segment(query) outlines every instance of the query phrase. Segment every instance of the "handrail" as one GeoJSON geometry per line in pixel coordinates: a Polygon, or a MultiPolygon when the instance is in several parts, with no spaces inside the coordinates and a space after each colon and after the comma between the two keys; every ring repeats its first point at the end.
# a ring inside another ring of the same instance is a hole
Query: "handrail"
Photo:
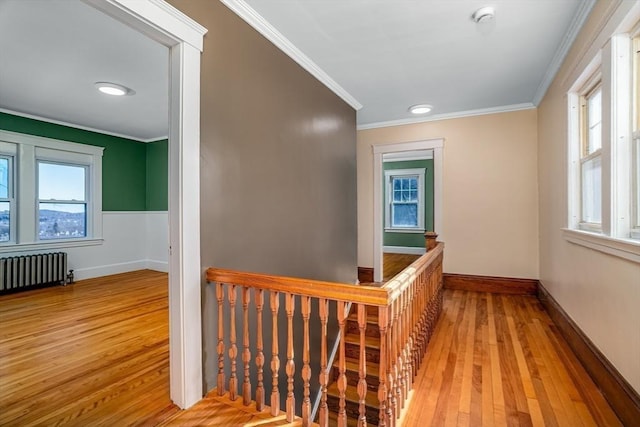
{"type": "Polygon", "coordinates": [[[338,427],[347,427],[347,418],[356,415],[346,410],[347,390],[356,390],[358,397],[358,425],[366,425],[370,416],[368,402],[367,367],[370,351],[365,336],[374,324],[379,337],[377,398],[378,404],[376,419],[381,427],[395,427],[403,409],[416,372],[420,365],[442,306],[442,264],[444,243],[436,243],[434,235],[427,238],[428,252],[381,287],[365,286],[211,268],[206,271],[206,280],[216,286],[218,343],[217,348],[218,362],[217,391],[220,396],[228,392],[230,401],[242,397],[243,405],[248,406],[255,391],[255,410],[264,411],[265,391],[264,382],[272,383],[270,415],[279,416],[281,359],[284,363],[286,378],[286,419],[291,423],[297,413],[295,383],[301,379],[303,383],[301,412],[303,426],[311,425],[310,381],[312,374],[311,355],[319,353],[319,381],[320,389],[319,424],[328,427],[327,389],[332,371],[339,396],[338,427]],[[330,306],[335,307],[334,315],[339,327],[337,366],[328,359],[327,349],[330,306]],[[320,322],[321,339],[311,342],[312,300],[320,322]],[[347,373],[346,358],[357,359],[357,378],[347,373]],[[359,346],[349,342],[350,350],[346,351],[346,333],[353,334],[355,327],[359,336],[359,346]],[[252,387],[250,378],[252,351],[255,351],[256,387],[252,387]],[[268,364],[263,341],[271,333],[270,360],[268,364]],[[302,368],[294,352],[295,341],[302,344],[302,368]],[[263,315],[272,317],[270,330],[263,331],[263,315]],[[278,340],[284,335],[286,339],[286,354],[279,351],[278,340]],[[368,312],[376,313],[377,320],[367,323],[368,312]],[[279,326],[279,320],[286,322],[286,336],[279,326]],[[256,312],[250,327],[249,310],[256,312]],[[294,318],[303,321],[294,328],[294,318]],[[243,371],[242,392],[238,390],[243,371]],[[280,310],[280,301],[284,301],[284,312],[280,310]],[[264,304],[268,295],[269,305],[264,304]]]}
{"type": "Polygon", "coordinates": [[[410,284],[412,280],[415,280],[416,274],[428,265],[433,263],[443,253],[444,247],[444,243],[438,242],[434,249],[427,252],[383,285],[382,289],[386,290],[389,297],[387,304],[389,304],[395,300],[410,284]]]}
{"type": "Polygon", "coordinates": [[[356,303],[378,306],[384,306],[388,304],[388,293],[384,288],[368,286],[358,286],[336,282],[327,282],[308,279],[234,271],[225,269],[209,268],[206,273],[207,282],[214,282],[225,283],[279,292],[285,292],[307,297],[320,298],[341,301],[348,301],[356,303]]]}
{"type": "Polygon", "coordinates": [[[416,273],[429,264],[434,262],[443,251],[444,244],[440,242],[435,248],[419,258],[381,287],[365,286],[356,286],[349,284],[283,276],[244,272],[233,270],[209,267],[206,272],[206,280],[211,283],[216,282],[267,290],[291,293],[302,296],[352,302],[358,304],[363,304],[377,306],[388,306],[404,292],[415,277],[416,273]]]}

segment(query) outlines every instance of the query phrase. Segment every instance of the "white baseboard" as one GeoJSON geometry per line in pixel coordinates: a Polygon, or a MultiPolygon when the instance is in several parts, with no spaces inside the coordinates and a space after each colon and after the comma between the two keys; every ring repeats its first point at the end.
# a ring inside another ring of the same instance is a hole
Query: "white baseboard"
{"type": "Polygon", "coordinates": [[[383,252],[386,253],[409,254],[417,255],[421,255],[426,253],[426,249],[423,247],[410,247],[390,246],[383,246],[383,252]]]}
{"type": "Polygon", "coordinates": [[[169,271],[168,263],[167,261],[147,260],[146,261],[146,268],[151,270],[168,273],[169,271]]]}
{"type": "Polygon", "coordinates": [[[104,276],[139,270],[147,268],[147,260],[140,260],[136,261],[115,264],[100,266],[76,269],[74,269],[74,280],[80,280],[104,276]]]}

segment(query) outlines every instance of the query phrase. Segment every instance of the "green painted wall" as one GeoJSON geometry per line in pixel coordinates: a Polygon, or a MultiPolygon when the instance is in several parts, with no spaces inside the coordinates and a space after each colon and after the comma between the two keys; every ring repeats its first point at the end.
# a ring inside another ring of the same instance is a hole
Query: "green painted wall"
{"type": "MultiPolygon", "coordinates": [[[[419,160],[388,162],[383,163],[383,170],[426,168],[425,179],[425,226],[426,230],[433,230],[434,216],[434,209],[433,186],[434,182],[433,163],[433,159],[419,160]]],[[[424,235],[421,233],[405,233],[383,232],[383,246],[389,246],[412,247],[425,247],[424,235]]],[[[386,186],[384,182],[384,173],[383,175],[383,189],[384,193],[383,200],[383,224],[385,223],[386,217],[386,186]]]]}
{"type": "Polygon", "coordinates": [[[146,143],[146,201],[145,206],[147,211],[164,211],[168,210],[168,139],[146,143]]]}
{"type": "Polygon", "coordinates": [[[167,159],[167,149],[162,147],[163,141],[149,144],[127,139],[27,118],[4,113],[0,113],[0,129],[9,131],[96,146],[104,147],[103,160],[103,211],[130,211],[167,210],[167,175],[166,169],[167,159]],[[150,161],[152,170],[147,170],[148,154],[154,159],[150,161]],[[159,158],[165,154],[164,169],[160,166],[163,161],[159,158]],[[152,188],[153,196],[147,197],[148,188],[152,188]],[[148,202],[152,203],[148,209],[148,202]],[[163,200],[161,194],[165,195],[163,200]]]}

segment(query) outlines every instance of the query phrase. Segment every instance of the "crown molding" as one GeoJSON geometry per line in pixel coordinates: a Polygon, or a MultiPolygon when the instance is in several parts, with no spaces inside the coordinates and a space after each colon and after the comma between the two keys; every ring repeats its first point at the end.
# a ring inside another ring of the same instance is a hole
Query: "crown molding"
{"type": "Polygon", "coordinates": [[[597,0],[585,0],[579,4],[579,8],[564,36],[562,41],[558,47],[537,89],[532,102],[535,106],[539,105],[560,68],[576,38],[597,0]]]}
{"type": "Polygon", "coordinates": [[[102,134],[145,143],[168,139],[168,136],[162,136],[145,139],[109,131],[76,124],[27,113],[12,110],[4,108],[0,108],[0,112],[12,115],[54,124],[68,127],[102,134]]]}
{"type": "Polygon", "coordinates": [[[333,92],[356,110],[362,109],[362,105],[350,94],[336,82],[322,69],[268,22],[243,0],[219,0],[227,7],[272,43],[333,92]]]}
{"type": "Polygon", "coordinates": [[[386,127],[408,125],[442,120],[453,119],[475,116],[511,112],[530,109],[534,109],[537,107],[532,103],[522,103],[503,106],[471,110],[433,115],[425,118],[410,118],[364,124],[357,126],[357,131],[366,130],[386,127]]]}

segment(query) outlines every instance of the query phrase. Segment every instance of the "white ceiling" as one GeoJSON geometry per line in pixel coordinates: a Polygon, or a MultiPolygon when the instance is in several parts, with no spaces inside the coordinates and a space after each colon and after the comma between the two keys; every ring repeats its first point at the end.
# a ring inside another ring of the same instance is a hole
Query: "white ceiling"
{"type": "Polygon", "coordinates": [[[168,135],[168,49],[79,0],[0,0],[0,108],[142,140],[156,140],[168,135]],[[117,97],[104,95],[96,90],[94,82],[107,81],[121,84],[136,91],[134,96],[117,97]]]}
{"type": "MultiPolygon", "coordinates": [[[[594,0],[245,0],[221,0],[356,108],[362,106],[357,115],[360,128],[422,120],[408,113],[407,107],[419,103],[433,104],[434,110],[426,119],[532,107],[539,102],[594,0]],[[475,24],[470,17],[477,8],[488,5],[496,7],[495,19],[486,24],[475,24]]],[[[0,0],[0,108],[143,140],[160,139],[168,134],[168,50],[162,46],[78,0],[0,0]],[[108,97],[95,91],[94,82],[107,80],[135,89],[136,96],[108,97]]]]}

